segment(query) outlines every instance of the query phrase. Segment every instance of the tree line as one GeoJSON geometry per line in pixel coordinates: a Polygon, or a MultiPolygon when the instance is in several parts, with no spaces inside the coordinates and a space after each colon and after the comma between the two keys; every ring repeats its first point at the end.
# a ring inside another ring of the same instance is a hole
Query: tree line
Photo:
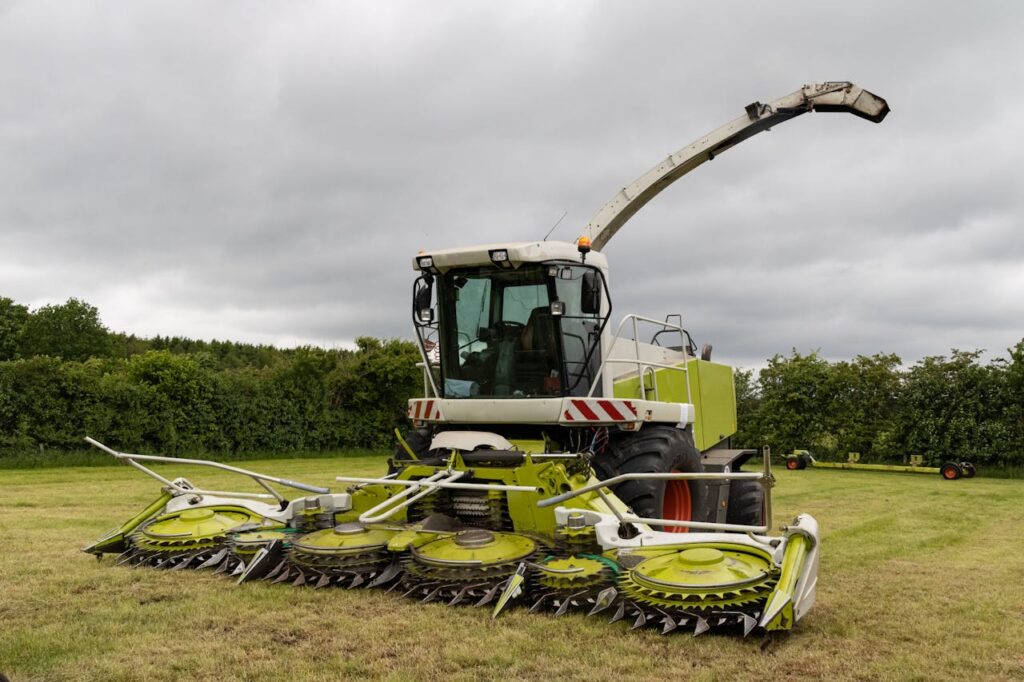
{"type": "Polygon", "coordinates": [[[945,460],[965,460],[988,465],[1024,465],[1024,339],[1008,350],[1008,355],[983,362],[982,351],[953,350],[949,356],[929,356],[906,368],[896,354],[878,354],[832,363],[815,353],[773,357],[761,372],[737,371],[735,377],[740,430],[733,442],[747,448],[769,443],[777,454],[804,448],[825,459],[845,459],[848,452],[860,452],[864,461],[899,462],[914,454],[923,455],[927,464],[936,465],[945,460]]]}
{"type": "MultiPolygon", "coordinates": [[[[0,454],[41,449],[77,450],[86,434],[128,450],[174,454],[294,452],[359,447],[391,447],[395,427],[405,427],[406,400],[423,391],[418,349],[410,341],[359,338],[355,350],[328,350],[310,347],[280,349],[272,346],[170,337],[144,338],[108,331],[95,307],[77,299],[32,310],[0,296],[0,454]]],[[[733,441],[739,448],[770,444],[776,454],[805,448],[824,458],[845,458],[847,452],[860,452],[865,461],[898,461],[920,453],[931,465],[948,459],[965,459],[980,464],[1024,465],[1024,339],[1001,357],[984,362],[980,351],[952,351],[950,355],[927,357],[906,368],[897,355],[881,354],[831,362],[814,353],[774,356],[761,371],[735,371],[739,431],[733,441]]]]}
{"type": "Polygon", "coordinates": [[[358,338],[355,350],[328,350],[310,347],[287,349],[241,343],[196,341],[179,337],[143,339],[107,331],[94,307],[77,299],[32,310],[0,297],[0,455],[45,449],[80,450],[86,434],[124,450],[174,455],[220,453],[247,454],[391,446],[395,427],[405,424],[406,400],[423,389],[418,350],[412,342],[358,338]]]}

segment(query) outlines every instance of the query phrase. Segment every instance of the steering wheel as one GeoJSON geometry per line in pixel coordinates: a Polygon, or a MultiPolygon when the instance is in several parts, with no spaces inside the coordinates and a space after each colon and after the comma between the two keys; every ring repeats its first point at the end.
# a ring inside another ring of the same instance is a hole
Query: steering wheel
{"type": "Polygon", "coordinates": [[[502,339],[513,338],[519,338],[526,325],[520,322],[508,320],[502,320],[494,323],[493,328],[497,337],[502,339]]]}

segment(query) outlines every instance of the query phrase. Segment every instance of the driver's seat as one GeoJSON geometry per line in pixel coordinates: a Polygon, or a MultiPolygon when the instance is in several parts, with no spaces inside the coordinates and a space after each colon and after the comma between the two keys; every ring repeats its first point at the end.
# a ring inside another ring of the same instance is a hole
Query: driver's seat
{"type": "Polygon", "coordinates": [[[549,306],[541,306],[533,309],[530,314],[522,334],[522,349],[526,351],[542,351],[552,360],[556,355],[555,328],[549,306]]]}
{"type": "Polygon", "coordinates": [[[532,310],[520,337],[520,345],[517,351],[516,371],[518,383],[531,386],[536,392],[545,393],[545,379],[551,376],[551,372],[558,369],[556,331],[554,321],[548,306],[540,306],[532,310]]]}

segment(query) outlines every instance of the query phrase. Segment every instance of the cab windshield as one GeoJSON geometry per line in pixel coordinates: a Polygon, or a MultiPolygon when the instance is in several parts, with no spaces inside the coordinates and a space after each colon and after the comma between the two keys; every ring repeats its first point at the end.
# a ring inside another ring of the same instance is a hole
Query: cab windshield
{"type": "Polygon", "coordinates": [[[579,263],[560,263],[526,264],[518,268],[479,267],[450,271],[439,277],[437,294],[440,320],[439,356],[444,398],[493,397],[546,397],[566,395],[584,395],[589,391],[600,362],[596,350],[605,318],[598,314],[582,312],[585,274],[590,273],[589,282],[599,281],[600,272],[579,263]]]}

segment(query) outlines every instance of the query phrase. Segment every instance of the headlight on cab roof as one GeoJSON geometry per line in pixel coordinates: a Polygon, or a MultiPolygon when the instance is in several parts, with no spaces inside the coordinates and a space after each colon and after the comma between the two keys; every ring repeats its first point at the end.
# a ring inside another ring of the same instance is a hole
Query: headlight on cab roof
{"type": "Polygon", "coordinates": [[[494,249],[489,251],[489,255],[492,262],[502,267],[509,267],[512,265],[509,261],[508,253],[507,249],[494,249]]]}

